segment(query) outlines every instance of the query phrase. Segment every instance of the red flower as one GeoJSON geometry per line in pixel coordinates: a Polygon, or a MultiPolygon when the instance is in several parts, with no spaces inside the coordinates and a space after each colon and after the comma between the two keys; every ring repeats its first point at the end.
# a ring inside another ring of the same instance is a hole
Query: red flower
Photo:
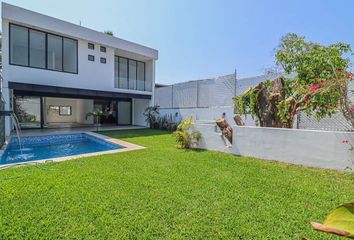
{"type": "Polygon", "coordinates": [[[344,144],[348,144],[350,142],[347,140],[343,140],[342,143],[344,144]]]}
{"type": "Polygon", "coordinates": [[[345,78],[349,79],[353,77],[354,77],[354,74],[349,72],[349,74],[348,72],[345,76],[345,78]]]}
{"type": "Polygon", "coordinates": [[[335,71],[337,75],[340,74],[340,70],[337,70],[335,71]]]}
{"type": "Polygon", "coordinates": [[[354,107],[350,110],[353,112],[354,112],[354,107]]]}
{"type": "Polygon", "coordinates": [[[325,104],[325,107],[331,109],[332,107],[332,105],[331,104],[327,104],[326,106],[325,104]]]}
{"type": "Polygon", "coordinates": [[[314,85],[310,87],[310,92],[313,92],[318,90],[320,88],[316,85],[314,85]]]}
{"type": "Polygon", "coordinates": [[[316,91],[320,88],[324,86],[326,84],[324,82],[320,82],[320,83],[314,85],[310,87],[310,92],[312,92],[316,91]]]}

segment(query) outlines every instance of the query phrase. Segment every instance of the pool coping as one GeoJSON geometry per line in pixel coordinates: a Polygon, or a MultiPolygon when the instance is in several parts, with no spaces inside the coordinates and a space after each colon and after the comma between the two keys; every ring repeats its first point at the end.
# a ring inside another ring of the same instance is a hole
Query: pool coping
{"type": "MultiPolygon", "coordinates": [[[[112,150],[102,151],[90,153],[80,154],[62,157],[37,160],[23,162],[13,163],[6,164],[0,165],[0,170],[1,170],[14,167],[18,167],[27,165],[31,165],[50,162],[59,162],[81,158],[85,157],[98,156],[107,154],[111,154],[121,152],[133,151],[136,150],[145,149],[145,147],[131,143],[104,135],[97,133],[87,131],[89,132],[80,132],[91,136],[92,136],[113,144],[122,146],[123,148],[116,149],[112,150]]],[[[0,152],[0,158],[2,154],[2,153],[6,148],[3,145],[2,152],[0,152]]],[[[60,134],[54,134],[57,135],[62,135],[60,134]]],[[[35,136],[33,135],[33,137],[37,137],[35,136]]],[[[75,133],[78,134],[80,133],[75,133]]],[[[44,135],[39,135],[42,136],[44,135]]]]}

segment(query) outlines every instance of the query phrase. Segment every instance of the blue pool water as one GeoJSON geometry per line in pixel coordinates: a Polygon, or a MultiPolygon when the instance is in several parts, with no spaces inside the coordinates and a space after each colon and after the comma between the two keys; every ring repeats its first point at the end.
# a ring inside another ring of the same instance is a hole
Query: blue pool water
{"type": "Polygon", "coordinates": [[[10,142],[1,157],[0,161],[0,165],[4,164],[24,162],[29,161],[46,159],[69,156],[111,150],[123,148],[122,146],[113,144],[98,138],[82,133],[78,134],[73,134],[57,135],[43,136],[23,137],[21,138],[22,148],[22,154],[18,144],[17,138],[11,138],[10,142]]]}

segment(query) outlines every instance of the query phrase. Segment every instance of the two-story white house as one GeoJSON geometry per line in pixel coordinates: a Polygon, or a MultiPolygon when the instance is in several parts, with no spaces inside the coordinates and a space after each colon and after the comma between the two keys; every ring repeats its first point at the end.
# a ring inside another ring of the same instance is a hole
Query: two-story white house
{"type": "MultiPolygon", "coordinates": [[[[86,114],[95,109],[101,109],[106,115],[100,119],[100,124],[146,126],[143,115],[144,109],[154,102],[155,62],[158,58],[158,51],[154,49],[131,42],[74,24],[2,2],[2,57],[3,95],[6,102],[4,110],[13,110],[19,119],[21,128],[45,128],[71,126],[85,126],[95,124],[92,117],[86,118],[86,114]]],[[[12,129],[10,118],[6,118],[5,127],[6,136],[12,129]]]]}

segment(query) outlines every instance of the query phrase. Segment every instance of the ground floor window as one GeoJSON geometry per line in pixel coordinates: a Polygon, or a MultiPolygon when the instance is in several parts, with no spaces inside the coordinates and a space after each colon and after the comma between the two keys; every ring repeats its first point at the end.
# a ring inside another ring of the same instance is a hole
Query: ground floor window
{"type": "Polygon", "coordinates": [[[41,97],[31,96],[15,96],[14,99],[14,111],[19,121],[20,127],[23,128],[40,128],[41,126],[41,97]]]}
{"type": "Polygon", "coordinates": [[[72,106],[62,106],[54,105],[50,105],[48,109],[49,109],[50,112],[56,115],[63,116],[71,116],[72,114],[72,106]]]}
{"type": "Polygon", "coordinates": [[[18,118],[21,129],[30,128],[47,128],[70,127],[92,126],[97,123],[104,125],[131,125],[133,121],[132,106],[132,99],[87,99],[65,98],[56,97],[34,96],[29,96],[17,95],[15,94],[13,98],[13,108],[15,113],[18,118]],[[95,110],[100,110],[103,114],[98,118],[93,118],[90,114],[95,110]]]}

